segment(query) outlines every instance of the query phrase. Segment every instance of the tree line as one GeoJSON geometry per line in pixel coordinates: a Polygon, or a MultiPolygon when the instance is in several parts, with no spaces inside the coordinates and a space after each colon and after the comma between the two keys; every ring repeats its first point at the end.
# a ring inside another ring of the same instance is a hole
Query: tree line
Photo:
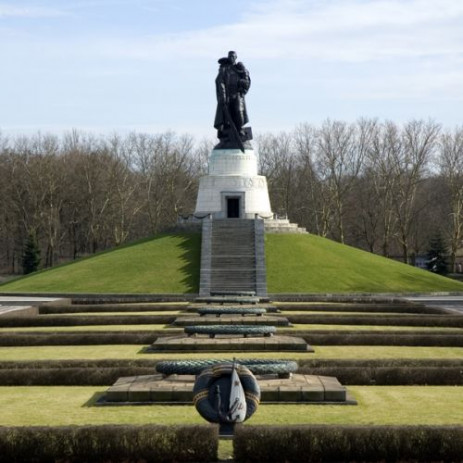
{"type": "MultiPolygon", "coordinates": [[[[352,123],[329,119],[319,126],[303,124],[291,131],[257,136],[255,143],[258,150],[260,173],[267,177],[273,212],[284,214],[310,232],[386,256],[400,257],[405,263],[413,263],[415,256],[426,252],[431,240],[437,235],[443,238],[448,248],[450,266],[454,268],[463,233],[463,127],[445,129],[433,120],[412,120],[403,124],[373,119],[362,119],[352,123]]],[[[31,237],[37,240],[41,255],[41,266],[46,267],[173,228],[178,216],[194,212],[199,177],[207,172],[207,159],[214,142],[205,140],[198,142],[191,136],[168,132],[154,135],[135,133],[124,135],[99,136],[73,131],[60,137],[40,134],[12,138],[0,137],[0,273],[21,272],[24,250],[31,237]]]]}

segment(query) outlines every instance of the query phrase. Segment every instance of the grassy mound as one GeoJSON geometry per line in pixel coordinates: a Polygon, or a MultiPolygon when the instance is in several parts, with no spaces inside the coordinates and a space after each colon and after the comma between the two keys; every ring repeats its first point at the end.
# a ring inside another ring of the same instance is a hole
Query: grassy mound
{"type": "Polygon", "coordinates": [[[290,235],[266,234],[266,256],[268,292],[273,293],[324,292],[328,293],[359,292],[421,292],[444,291],[463,291],[462,283],[407,265],[314,235],[290,235]]]}
{"type": "MultiPolygon", "coordinates": [[[[463,291],[462,283],[314,235],[285,235],[267,234],[266,240],[267,277],[269,293],[313,292],[318,293],[369,292],[408,292],[463,291]]],[[[165,234],[87,258],[76,262],[40,272],[0,285],[0,292],[113,293],[195,293],[199,291],[200,249],[200,234],[165,234]]]]}
{"type": "Polygon", "coordinates": [[[200,249],[201,234],[160,234],[153,238],[141,241],[68,264],[20,278],[0,286],[0,292],[34,292],[89,293],[197,293],[199,289],[200,249]]]}

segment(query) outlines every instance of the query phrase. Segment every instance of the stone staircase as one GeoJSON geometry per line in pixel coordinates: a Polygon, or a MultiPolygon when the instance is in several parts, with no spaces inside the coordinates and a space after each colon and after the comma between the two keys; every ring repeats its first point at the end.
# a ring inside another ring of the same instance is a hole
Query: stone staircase
{"type": "Polygon", "coordinates": [[[212,226],[211,247],[211,293],[217,293],[231,291],[241,292],[244,291],[256,291],[256,263],[255,230],[254,220],[238,219],[213,220],[212,226]]]}
{"type": "Polygon", "coordinates": [[[274,218],[270,219],[264,219],[265,229],[265,233],[269,233],[302,234],[307,234],[307,230],[303,227],[299,227],[298,224],[292,223],[286,218],[280,219],[282,218],[274,218]]]}

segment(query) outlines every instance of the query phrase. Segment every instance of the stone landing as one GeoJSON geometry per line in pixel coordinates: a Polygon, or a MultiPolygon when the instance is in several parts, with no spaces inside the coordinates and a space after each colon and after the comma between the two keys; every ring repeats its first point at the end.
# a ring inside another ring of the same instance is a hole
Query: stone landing
{"type": "Polygon", "coordinates": [[[179,336],[163,337],[158,338],[145,352],[149,353],[168,352],[223,352],[227,351],[240,352],[286,351],[309,352],[314,352],[313,348],[307,344],[305,340],[299,337],[277,335],[269,337],[249,337],[245,338],[241,335],[216,335],[213,339],[206,335],[194,335],[190,336],[180,335],[179,336]]]}
{"type": "Polygon", "coordinates": [[[177,317],[172,325],[179,326],[208,325],[261,325],[284,326],[291,326],[287,318],[279,316],[257,315],[229,315],[225,314],[220,316],[214,315],[192,316],[185,316],[177,317]]]}
{"type": "MultiPolygon", "coordinates": [[[[105,395],[99,403],[101,405],[148,404],[155,403],[192,404],[195,375],[173,375],[165,377],[160,374],[145,376],[123,377],[107,390],[105,395]]],[[[346,388],[334,377],[294,374],[290,379],[281,379],[274,375],[255,375],[261,390],[261,402],[270,403],[300,403],[323,404],[346,404],[355,405],[356,401],[350,396],[346,388]]]]}

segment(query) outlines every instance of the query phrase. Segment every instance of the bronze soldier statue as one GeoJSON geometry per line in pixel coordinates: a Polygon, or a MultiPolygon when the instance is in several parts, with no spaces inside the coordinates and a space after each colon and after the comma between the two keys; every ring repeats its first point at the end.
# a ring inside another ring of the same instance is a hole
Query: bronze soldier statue
{"type": "Polygon", "coordinates": [[[245,148],[251,148],[251,144],[247,141],[252,139],[252,132],[250,127],[242,128],[249,121],[244,97],[250,88],[251,80],[248,71],[241,62],[236,63],[237,57],[236,51],[229,51],[228,56],[218,60],[220,65],[218,75],[215,81],[216,85],[217,101],[218,103],[215,117],[214,126],[217,130],[220,143],[214,148],[219,149],[239,149],[244,152],[245,148]]]}

